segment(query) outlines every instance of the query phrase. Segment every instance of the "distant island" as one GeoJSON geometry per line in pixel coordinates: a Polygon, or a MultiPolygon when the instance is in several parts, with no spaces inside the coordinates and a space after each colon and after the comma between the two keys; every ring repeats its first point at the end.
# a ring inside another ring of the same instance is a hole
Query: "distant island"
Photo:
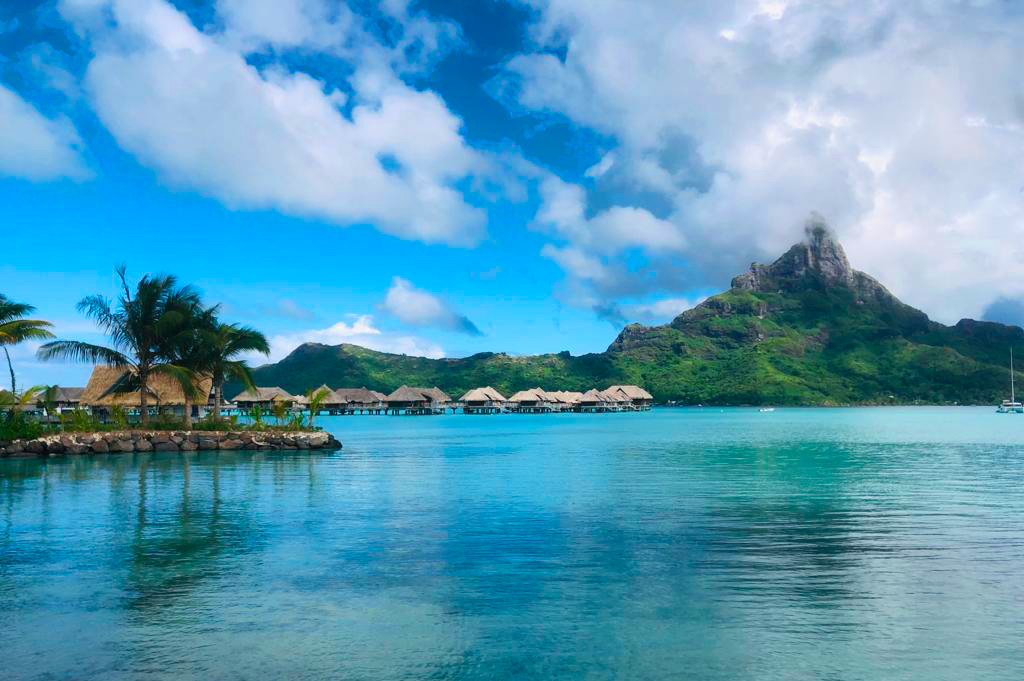
{"type": "Polygon", "coordinates": [[[643,386],[661,403],[718,405],[995,404],[1008,395],[1008,349],[1024,342],[1024,331],[1019,327],[965,319],[951,327],[930,320],[926,314],[897,300],[881,283],[851,267],[841,245],[823,222],[810,222],[804,239],[770,265],[753,264],[748,272],[733,279],[730,290],[712,297],[663,326],[627,325],[605,352],[572,357],[568,352],[534,356],[482,353],[459,359],[431,359],[384,353],[353,345],[303,344],[281,361],[252,370],[257,385],[274,385],[299,394],[324,383],[334,386],[365,386],[387,392],[403,384],[436,386],[453,395],[479,386],[490,385],[507,394],[537,385],[552,390],[584,390],[593,385],[625,383],[643,386]]]}

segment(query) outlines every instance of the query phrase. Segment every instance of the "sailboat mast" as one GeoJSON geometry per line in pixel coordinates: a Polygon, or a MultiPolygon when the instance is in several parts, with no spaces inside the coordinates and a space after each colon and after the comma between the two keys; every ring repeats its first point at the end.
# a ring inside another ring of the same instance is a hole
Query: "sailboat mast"
{"type": "Polygon", "coordinates": [[[1012,346],[1010,349],[1010,367],[1011,389],[1011,402],[1015,402],[1014,385],[1013,365],[1013,361],[1012,346]]]}

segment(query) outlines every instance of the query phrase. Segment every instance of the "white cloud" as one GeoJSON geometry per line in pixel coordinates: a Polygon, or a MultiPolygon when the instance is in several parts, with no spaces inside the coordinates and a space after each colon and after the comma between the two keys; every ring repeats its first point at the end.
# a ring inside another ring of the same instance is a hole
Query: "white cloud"
{"type": "Polygon", "coordinates": [[[700,297],[694,298],[667,298],[648,303],[624,304],[621,308],[626,318],[635,321],[654,321],[661,322],[670,321],[683,312],[693,308],[704,299],[700,297]]]}
{"type": "Polygon", "coordinates": [[[880,278],[900,296],[945,321],[979,313],[994,297],[1024,293],[1019,270],[1024,258],[1024,109],[1024,83],[1018,73],[1024,58],[1024,13],[1010,3],[969,3],[743,0],[682,5],[674,0],[537,0],[533,35],[540,49],[509,60],[506,76],[516,84],[498,91],[516,95],[516,107],[562,114],[617,141],[613,157],[597,164],[583,184],[548,192],[543,210],[558,237],[587,257],[600,258],[607,269],[622,261],[616,252],[636,247],[663,253],[651,256],[656,266],[665,266],[673,250],[683,254],[695,285],[722,286],[752,260],[770,260],[797,239],[804,217],[814,209],[828,217],[847,247],[853,264],[880,278]],[[594,215],[613,215],[616,207],[649,211],[650,218],[619,212],[620,219],[594,225],[594,215]],[[550,46],[564,50],[564,60],[551,54],[550,46]]]}
{"type": "Polygon", "coordinates": [[[392,281],[384,302],[383,307],[387,312],[404,322],[413,326],[436,327],[472,335],[481,335],[480,329],[467,317],[460,314],[446,302],[433,294],[417,288],[406,279],[396,276],[392,281]]]}
{"type": "Polygon", "coordinates": [[[36,181],[69,178],[78,180],[88,178],[91,174],[82,159],[80,152],[81,141],[74,127],[66,117],[47,118],[12,90],[0,85],[0,174],[36,181]]]}
{"type": "MultiPolygon", "coordinates": [[[[339,322],[329,327],[273,336],[270,340],[271,352],[269,361],[278,362],[303,343],[319,343],[327,345],[336,345],[344,343],[354,344],[382,352],[432,358],[441,358],[445,356],[442,347],[432,342],[414,336],[386,333],[377,328],[371,315],[362,315],[355,318],[351,323],[339,322]]],[[[265,357],[259,356],[252,361],[266,361],[265,357]]]]}
{"type": "Polygon", "coordinates": [[[235,207],[275,210],[343,225],[370,223],[385,233],[426,242],[471,245],[483,238],[484,212],[468,203],[455,183],[500,174],[496,160],[471,149],[460,136],[461,122],[435,93],[413,89],[398,78],[392,51],[362,43],[345,54],[357,57],[351,96],[331,90],[310,76],[273,65],[260,69],[247,63],[240,44],[260,40],[317,46],[320,38],[309,33],[324,26],[302,23],[313,3],[221,2],[228,23],[224,33],[200,33],[187,17],[162,0],[114,0],[99,9],[112,12],[113,22],[97,23],[78,1],[65,0],[61,11],[90,37],[96,55],[86,71],[85,86],[98,116],[120,145],[176,186],[190,188],[235,207]],[[338,106],[352,104],[347,116],[338,106]]]}

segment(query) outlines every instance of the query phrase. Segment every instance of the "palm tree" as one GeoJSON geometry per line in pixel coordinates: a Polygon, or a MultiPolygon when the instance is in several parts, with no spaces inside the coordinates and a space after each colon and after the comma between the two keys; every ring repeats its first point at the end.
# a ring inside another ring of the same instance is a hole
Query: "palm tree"
{"type": "Polygon", "coordinates": [[[17,395],[15,375],[7,346],[18,344],[27,340],[36,339],[43,340],[55,337],[48,329],[52,327],[51,323],[39,320],[25,319],[25,316],[33,312],[36,307],[26,304],[13,302],[0,293],[0,346],[3,346],[10,374],[12,394],[17,395]]]}
{"type": "Polygon", "coordinates": [[[310,412],[309,421],[309,428],[313,431],[314,421],[315,417],[319,411],[321,406],[330,394],[330,391],[324,387],[317,389],[312,389],[305,395],[308,399],[310,412]]]}
{"type": "Polygon", "coordinates": [[[239,355],[249,352],[257,352],[268,356],[270,351],[268,343],[263,334],[249,327],[232,324],[221,323],[216,325],[212,331],[205,334],[210,356],[206,369],[212,374],[214,390],[214,402],[213,419],[219,419],[223,400],[223,388],[228,379],[234,379],[242,382],[246,388],[253,389],[254,385],[249,368],[244,359],[238,359],[239,355]]]}
{"type": "Polygon", "coordinates": [[[214,353],[209,341],[210,335],[219,325],[216,315],[219,311],[219,305],[204,309],[198,305],[193,309],[189,309],[188,314],[180,319],[176,329],[168,330],[165,340],[167,345],[162,354],[170,358],[176,366],[189,370],[188,380],[182,383],[184,399],[184,427],[189,430],[192,428],[192,408],[193,400],[208,399],[209,395],[203,395],[198,388],[198,377],[209,374],[209,369],[214,353]]]}
{"type": "Polygon", "coordinates": [[[125,266],[119,266],[116,270],[122,288],[116,305],[101,295],[88,296],[78,303],[77,309],[96,323],[110,339],[111,347],[70,340],[58,340],[42,345],[37,354],[43,361],[58,358],[97,364],[104,364],[125,369],[125,374],[107,392],[139,392],[142,425],[148,424],[149,378],[155,375],[169,375],[184,385],[194,379],[191,371],[170,361],[169,353],[170,341],[201,302],[198,294],[191,286],[179,286],[175,277],[170,275],[147,275],[141,278],[133,291],[127,282],[125,266]]]}
{"type": "Polygon", "coordinates": [[[288,405],[282,400],[275,400],[272,404],[272,412],[279,426],[283,426],[286,417],[288,412],[288,405]]]}

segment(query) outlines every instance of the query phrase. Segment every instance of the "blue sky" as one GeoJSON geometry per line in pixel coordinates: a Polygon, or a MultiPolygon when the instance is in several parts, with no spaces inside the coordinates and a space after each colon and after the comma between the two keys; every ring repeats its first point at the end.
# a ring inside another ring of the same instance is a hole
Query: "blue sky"
{"type": "MultiPolygon", "coordinates": [[[[0,259],[0,292],[37,306],[63,337],[98,339],[73,308],[86,293],[113,293],[113,267],[124,262],[132,275],[170,271],[224,305],[224,317],[264,329],[278,359],[302,341],[354,342],[389,351],[456,357],[487,350],[517,353],[602,351],[625,322],[661,323],[719,289],[754,260],[769,261],[797,239],[810,211],[822,212],[843,238],[854,263],[942,322],[986,315],[1015,323],[1021,307],[1022,157],[1021,15],[1010,3],[822,3],[770,0],[685,4],[667,0],[351,0],[61,0],[5,3],[0,8],[0,199],[4,257],[0,259]]],[[[83,383],[89,368],[38,363],[24,346],[15,352],[22,383],[83,383]]]]}

